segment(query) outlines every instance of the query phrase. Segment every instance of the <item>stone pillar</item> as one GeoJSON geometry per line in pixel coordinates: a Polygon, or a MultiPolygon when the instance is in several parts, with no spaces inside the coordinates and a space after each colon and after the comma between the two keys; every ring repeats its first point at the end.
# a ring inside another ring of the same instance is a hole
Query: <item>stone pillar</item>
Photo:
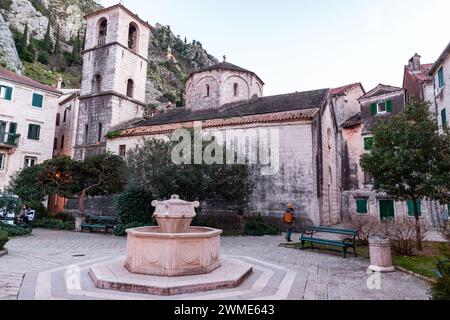
{"type": "Polygon", "coordinates": [[[80,217],[78,215],[75,219],[75,230],[76,232],[80,232],[82,231],[81,227],[81,223],[82,225],[85,221],[85,218],[84,217],[80,217]]]}
{"type": "Polygon", "coordinates": [[[388,238],[381,236],[373,236],[375,237],[370,237],[369,242],[370,256],[371,264],[369,267],[369,269],[375,272],[394,272],[395,270],[392,264],[392,258],[390,246],[390,242],[388,238]]]}

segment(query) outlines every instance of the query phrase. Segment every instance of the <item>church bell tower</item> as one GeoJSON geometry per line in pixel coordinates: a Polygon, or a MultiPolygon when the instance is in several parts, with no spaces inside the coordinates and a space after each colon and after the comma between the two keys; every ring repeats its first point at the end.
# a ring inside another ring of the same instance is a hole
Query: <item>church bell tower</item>
{"type": "Polygon", "coordinates": [[[151,26],[120,4],[98,11],[86,16],[86,38],[83,56],[83,64],[80,100],[80,109],[78,119],[75,158],[81,160],[92,155],[100,154],[106,151],[106,135],[114,126],[143,116],[145,103],[145,90],[148,60],[148,49],[151,26]]]}

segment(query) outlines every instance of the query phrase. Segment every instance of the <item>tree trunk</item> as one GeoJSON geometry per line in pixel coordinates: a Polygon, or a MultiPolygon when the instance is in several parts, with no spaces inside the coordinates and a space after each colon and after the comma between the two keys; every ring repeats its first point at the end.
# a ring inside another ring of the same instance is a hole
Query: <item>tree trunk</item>
{"type": "Polygon", "coordinates": [[[78,200],[78,204],[80,217],[85,217],[84,203],[85,195],[85,191],[83,190],[79,195],[78,200]]]}
{"type": "Polygon", "coordinates": [[[418,209],[417,199],[413,198],[414,213],[416,229],[416,248],[418,251],[422,251],[423,250],[421,226],[420,224],[419,207],[418,209]]]}

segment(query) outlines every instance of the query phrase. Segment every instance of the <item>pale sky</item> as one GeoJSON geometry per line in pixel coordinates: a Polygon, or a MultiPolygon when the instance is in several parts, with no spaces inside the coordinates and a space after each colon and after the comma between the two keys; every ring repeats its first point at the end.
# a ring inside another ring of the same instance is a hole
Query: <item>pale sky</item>
{"type": "MultiPolygon", "coordinates": [[[[379,83],[402,86],[403,67],[416,52],[422,55],[422,63],[432,63],[437,59],[450,40],[448,32],[450,28],[450,1],[444,0],[277,0],[122,0],[123,4],[154,26],[157,22],[170,26],[175,35],[200,41],[205,49],[220,60],[223,55],[227,54],[227,61],[254,71],[266,82],[265,95],[279,94],[314,89],[334,87],[361,81],[367,91],[379,83]]],[[[119,0],[100,0],[103,6],[115,5],[119,0]]]]}

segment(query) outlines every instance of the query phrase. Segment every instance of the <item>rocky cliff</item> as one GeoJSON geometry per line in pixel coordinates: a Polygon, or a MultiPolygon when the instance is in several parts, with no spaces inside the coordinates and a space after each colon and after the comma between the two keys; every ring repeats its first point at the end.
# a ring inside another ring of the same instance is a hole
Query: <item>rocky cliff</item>
{"type": "MultiPolygon", "coordinates": [[[[76,37],[80,33],[82,38],[85,26],[84,16],[102,7],[92,0],[0,0],[0,14],[4,19],[0,19],[0,63],[15,71],[21,70],[23,62],[24,73],[28,76],[37,80],[51,85],[55,83],[57,78],[61,75],[67,87],[78,87],[82,68],[69,58],[70,53],[73,49],[76,37]],[[60,56],[54,56],[50,53],[49,59],[35,59],[35,61],[20,61],[17,56],[17,51],[14,47],[14,42],[18,42],[27,24],[33,39],[39,44],[45,37],[48,27],[50,22],[50,39],[55,44],[57,31],[59,27],[62,51],[67,54],[60,56]]],[[[186,77],[191,71],[218,62],[215,58],[207,53],[198,41],[188,41],[180,36],[175,36],[170,27],[157,24],[152,29],[149,52],[149,63],[146,100],[148,104],[156,107],[166,105],[170,102],[179,104],[183,102],[182,94],[186,77]],[[168,53],[171,49],[173,58],[168,57],[168,53]]],[[[150,19],[156,20],[157,16],[150,19]]]]}

